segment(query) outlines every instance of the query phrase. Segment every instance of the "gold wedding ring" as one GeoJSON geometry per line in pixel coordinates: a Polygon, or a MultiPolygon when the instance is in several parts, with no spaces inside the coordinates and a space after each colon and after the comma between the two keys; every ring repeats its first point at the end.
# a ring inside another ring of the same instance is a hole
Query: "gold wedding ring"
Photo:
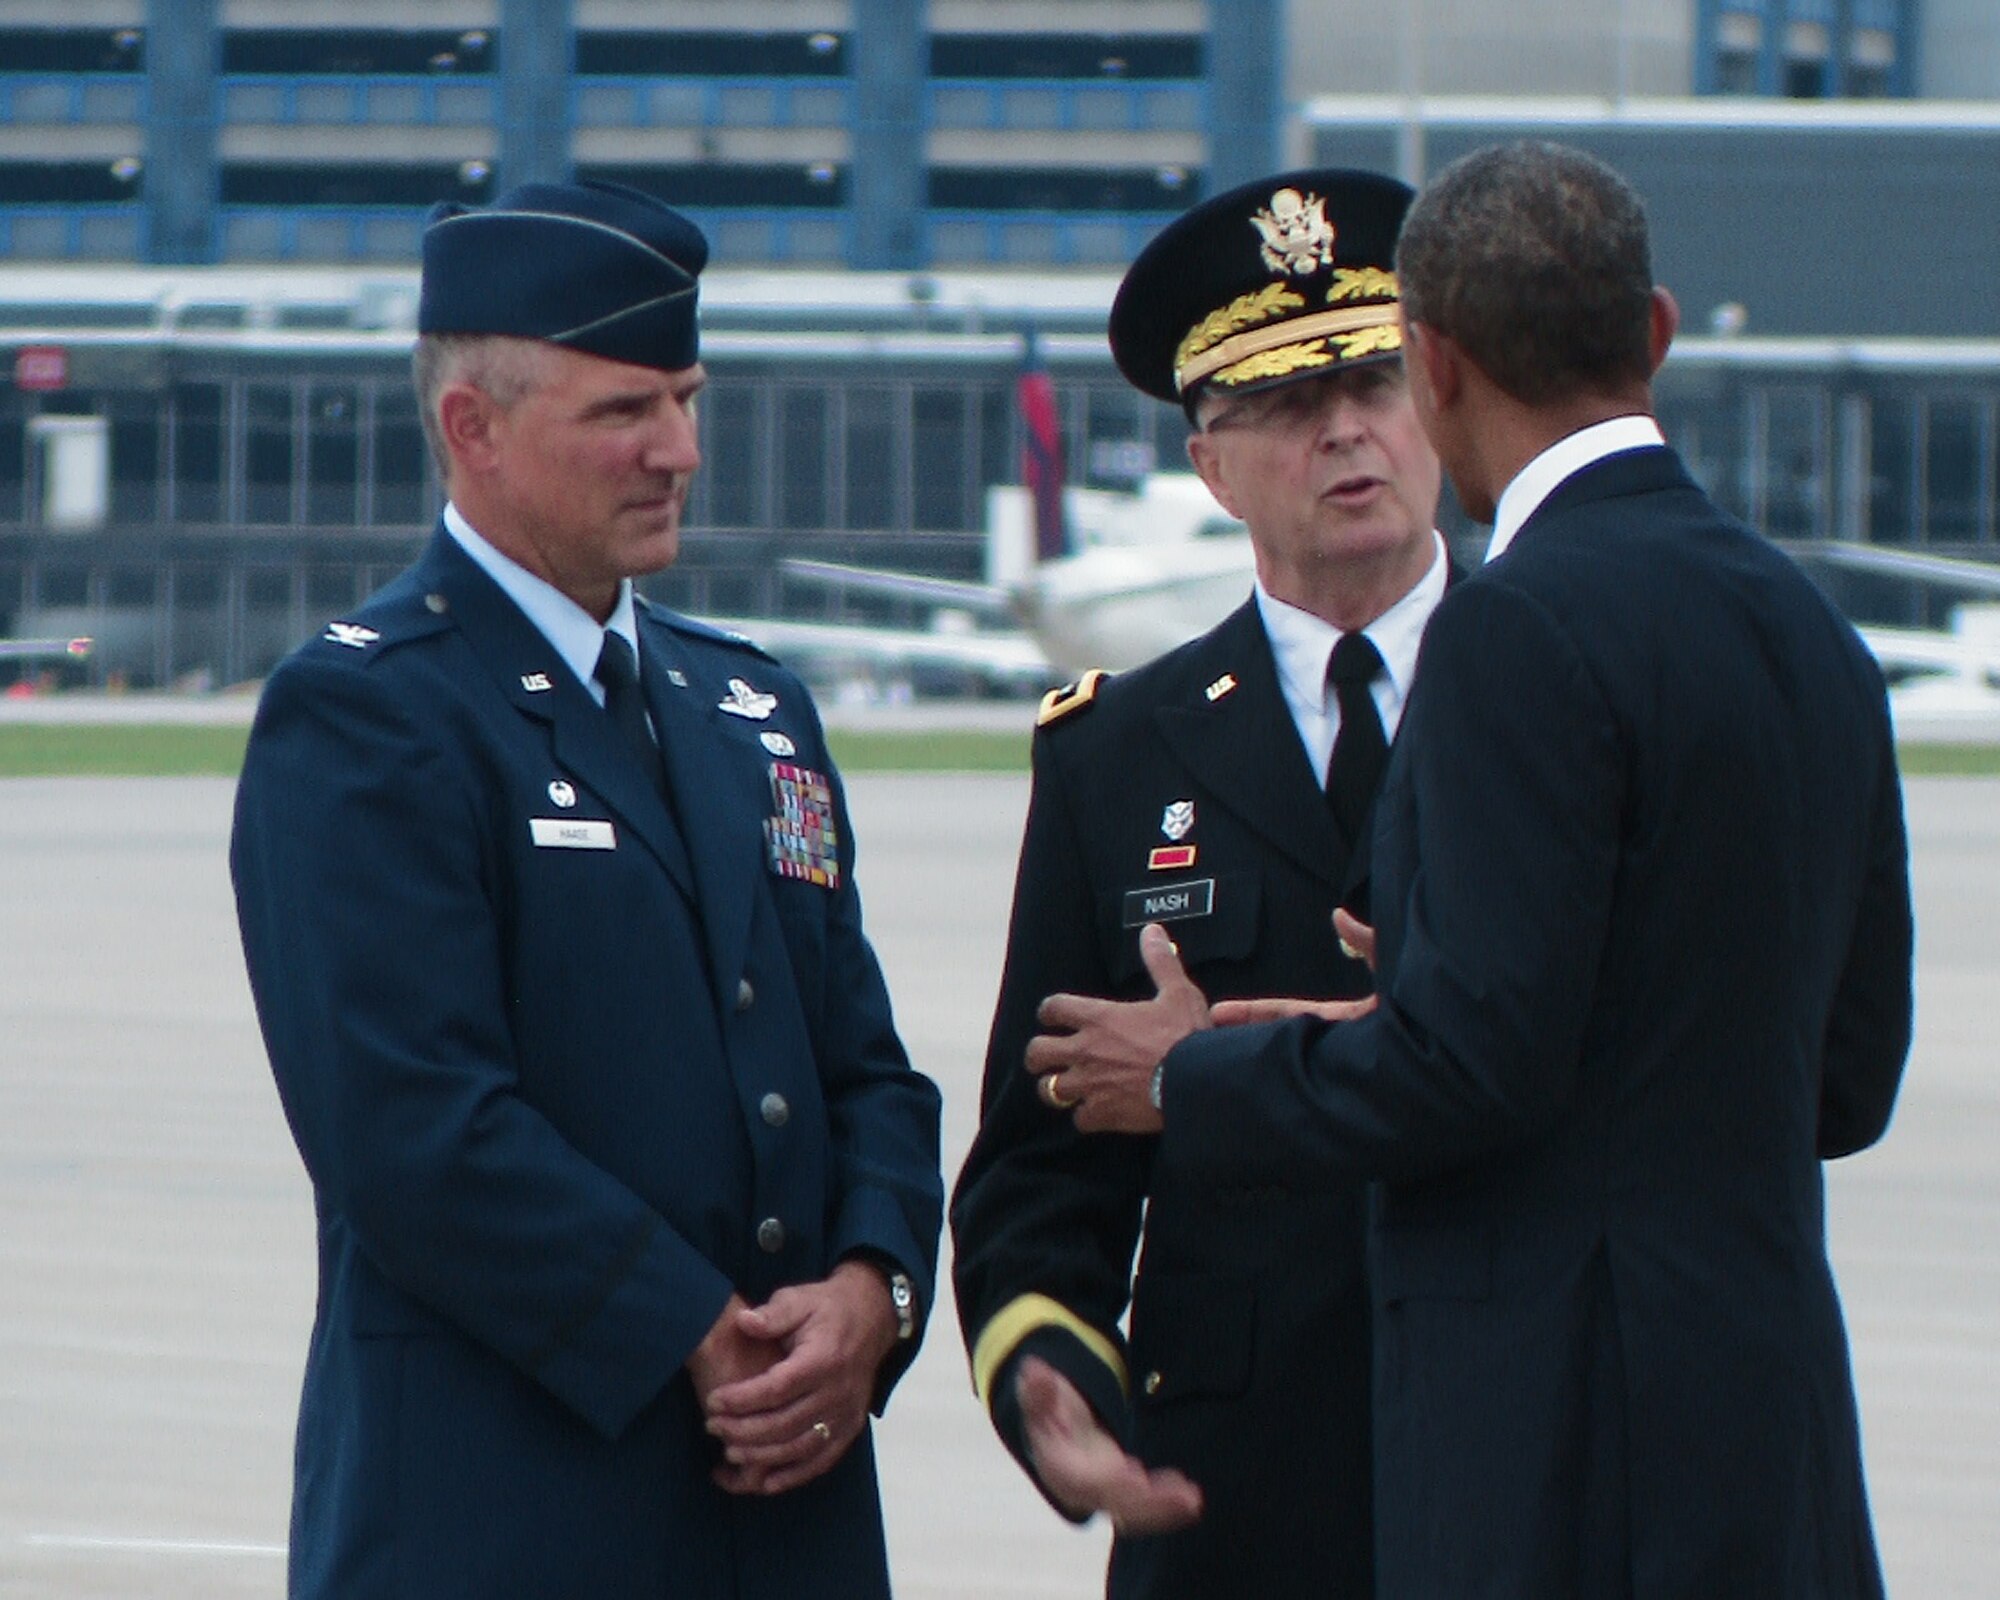
{"type": "Polygon", "coordinates": [[[1057,1110],[1068,1110],[1073,1108],[1080,1102],[1078,1097],[1066,1097],[1062,1094],[1059,1081],[1062,1075],[1060,1072],[1051,1072],[1041,1079],[1041,1093],[1045,1103],[1057,1110]]]}

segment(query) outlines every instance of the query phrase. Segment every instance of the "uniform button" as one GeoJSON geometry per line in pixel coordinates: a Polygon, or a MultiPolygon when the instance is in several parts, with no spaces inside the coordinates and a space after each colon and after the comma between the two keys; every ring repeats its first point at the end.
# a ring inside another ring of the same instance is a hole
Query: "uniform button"
{"type": "Polygon", "coordinates": [[[759,1223],[756,1234],[758,1244],[766,1253],[775,1254],[784,1249],[786,1230],[781,1220],[775,1217],[768,1217],[759,1223]]]}
{"type": "Polygon", "coordinates": [[[426,609],[433,614],[442,614],[448,610],[448,601],[442,593],[432,592],[426,595],[424,601],[426,609]]]}
{"type": "Polygon", "coordinates": [[[1148,1397],[1156,1395],[1164,1382],[1162,1373],[1156,1369],[1147,1373],[1143,1380],[1143,1390],[1148,1397]]]}
{"type": "Polygon", "coordinates": [[[746,1011],[753,1005],[755,998],[755,989],[747,978],[739,981],[736,996],[735,1006],[738,1013],[746,1011]]]}
{"type": "Polygon", "coordinates": [[[789,1118],[789,1105],[782,1093],[767,1093],[762,1099],[759,1108],[762,1119],[768,1126],[775,1128],[784,1126],[789,1118]]]}

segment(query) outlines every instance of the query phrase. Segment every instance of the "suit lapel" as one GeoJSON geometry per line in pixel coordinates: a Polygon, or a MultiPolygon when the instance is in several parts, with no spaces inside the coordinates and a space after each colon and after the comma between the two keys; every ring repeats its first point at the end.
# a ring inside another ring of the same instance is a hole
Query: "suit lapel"
{"type": "Polygon", "coordinates": [[[566,771],[599,796],[625,827],[652,852],[683,894],[693,899],[696,883],[681,836],[647,777],[619,741],[608,718],[543,635],[493,581],[440,529],[417,572],[428,593],[438,594],[470,647],[494,678],[503,696],[523,715],[548,727],[555,767],[551,779],[566,771]]]}
{"type": "MultiPolygon", "coordinates": [[[[670,788],[692,862],[716,1002],[725,1009],[734,1004],[736,980],[743,968],[765,855],[762,825],[773,809],[766,756],[755,754],[736,730],[726,729],[719,705],[727,685],[701,669],[672,630],[658,623],[640,606],[644,689],[666,759],[670,788]]],[[[769,690],[746,668],[756,688],[769,690]]]]}
{"type": "Polygon", "coordinates": [[[1278,681],[1270,645],[1253,597],[1209,635],[1193,655],[1185,693],[1154,712],[1162,738],[1218,803],[1303,869],[1338,890],[1344,880],[1349,852],[1326,804],[1319,777],[1312,772],[1278,681]],[[1227,675],[1236,679],[1235,687],[1210,699],[1207,691],[1227,675]]]}

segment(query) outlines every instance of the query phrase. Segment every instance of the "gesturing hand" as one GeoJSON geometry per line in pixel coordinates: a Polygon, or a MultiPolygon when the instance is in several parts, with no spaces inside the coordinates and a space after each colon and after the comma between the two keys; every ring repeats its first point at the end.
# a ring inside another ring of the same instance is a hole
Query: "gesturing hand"
{"type": "Polygon", "coordinates": [[[1120,1536],[1162,1533],[1192,1524],[1200,1517],[1204,1501],[1199,1486],[1174,1469],[1151,1470],[1124,1451],[1103,1427],[1075,1387],[1047,1363],[1034,1356],[1023,1357],[1016,1379],[1016,1395],[1022,1409],[1028,1451],[1038,1476],[1059,1505],[1076,1517],[1105,1512],[1120,1536]]]}
{"type": "Polygon", "coordinates": [[[1073,1112],[1076,1128],[1086,1132],[1152,1133],[1162,1128],[1161,1114],[1151,1105],[1150,1091],[1153,1069],[1182,1038],[1210,1026],[1208,1002],[1186,974],[1165,928],[1149,923],[1140,933],[1140,953],[1156,987],[1156,997],[1148,1001],[1116,1002],[1064,993],[1043,1000],[1036,1016],[1047,1031],[1028,1042],[1025,1069],[1044,1080],[1037,1090],[1051,1108],[1073,1112]]]}
{"type": "MultiPolygon", "coordinates": [[[[1370,995],[1356,1000],[1318,1000],[1284,997],[1252,998],[1217,1002],[1210,1010],[1210,1022],[1218,1027],[1285,1020],[1297,1016],[1312,1016],[1331,1023],[1354,1020],[1376,1009],[1378,996],[1370,995]]],[[[1332,914],[1333,925],[1343,951],[1374,970],[1376,943],[1374,928],[1338,907],[1332,914]]]]}
{"type": "Polygon", "coordinates": [[[884,1278],[866,1263],[844,1262],[825,1280],[782,1288],[760,1307],[741,1306],[734,1315],[737,1333],[775,1353],[766,1369],[712,1389],[705,1398],[709,1432],[722,1443],[724,1458],[716,1481],[733,1492],[779,1494],[829,1471],[863,1429],[878,1367],[896,1340],[896,1323],[884,1278]]]}

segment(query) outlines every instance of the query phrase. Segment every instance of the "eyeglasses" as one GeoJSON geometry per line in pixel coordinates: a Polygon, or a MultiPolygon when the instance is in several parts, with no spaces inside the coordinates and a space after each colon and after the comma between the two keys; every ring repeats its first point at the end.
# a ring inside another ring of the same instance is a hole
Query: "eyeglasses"
{"type": "Polygon", "coordinates": [[[1203,426],[1203,432],[1244,431],[1287,435],[1319,426],[1334,403],[1342,398],[1369,410],[1407,397],[1407,384],[1400,363],[1385,363],[1354,370],[1300,380],[1243,397],[1210,418],[1203,426]]]}

